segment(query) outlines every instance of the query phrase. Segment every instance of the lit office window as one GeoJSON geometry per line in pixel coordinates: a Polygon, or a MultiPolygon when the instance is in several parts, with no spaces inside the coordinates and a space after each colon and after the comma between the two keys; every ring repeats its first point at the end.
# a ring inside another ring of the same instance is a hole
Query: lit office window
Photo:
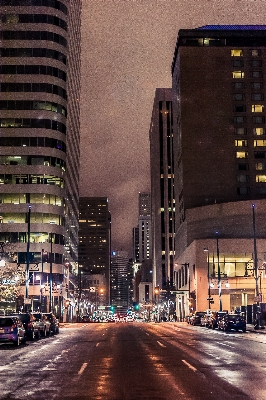
{"type": "Polygon", "coordinates": [[[260,55],[260,50],[256,49],[252,49],[251,51],[251,55],[252,57],[256,57],[260,55]]]}
{"type": "Polygon", "coordinates": [[[260,127],[255,127],[257,128],[253,128],[253,134],[259,136],[264,135],[265,131],[264,128],[260,127]]]}
{"type": "Polygon", "coordinates": [[[236,152],[236,158],[247,158],[248,156],[248,152],[236,152]]]}
{"type": "Polygon", "coordinates": [[[260,163],[256,163],[255,166],[256,170],[265,170],[265,163],[259,162],[260,163]]]}
{"type": "Polygon", "coordinates": [[[235,146],[238,147],[247,147],[248,142],[246,141],[248,140],[235,140],[235,146]]]}
{"type": "Polygon", "coordinates": [[[244,72],[242,71],[233,71],[232,73],[232,77],[235,79],[244,78],[244,72]]]}
{"type": "Polygon", "coordinates": [[[243,50],[239,49],[232,49],[231,52],[231,56],[234,57],[239,57],[243,56],[243,50]]]}
{"type": "Polygon", "coordinates": [[[256,175],[256,181],[257,183],[261,182],[265,183],[266,181],[266,175],[256,175]]]}
{"type": "Polygon", "coordinates": [[[266,145],[266,140],[254,140],[254,147],[265,147],[266,145]]]}
{"type": "Polygon", "coordinates": [[[252,107],[252,112],[263,112],[264,110],[264,105],[253,104],[252,107]]]}

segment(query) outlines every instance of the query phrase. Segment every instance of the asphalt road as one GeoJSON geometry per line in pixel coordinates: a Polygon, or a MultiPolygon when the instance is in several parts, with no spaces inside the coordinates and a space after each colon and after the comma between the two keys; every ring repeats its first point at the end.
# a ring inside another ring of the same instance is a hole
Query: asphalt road
{"type": "Polygon", "coordinates": [[[265,377],[266,367],[266,335],[255,333],[227,333],[189,326],[185,323],[135,323],[76,324],[61,328],[60,334],[23,345],[17,348],[12,345],[0,344],[0,400],[51,400],[56,399],[81,400],[136,400],[140,399],[163,400],[195,399],[206,400],[248,399],[261,400],[266,399],[266,381],[265,377]]]}

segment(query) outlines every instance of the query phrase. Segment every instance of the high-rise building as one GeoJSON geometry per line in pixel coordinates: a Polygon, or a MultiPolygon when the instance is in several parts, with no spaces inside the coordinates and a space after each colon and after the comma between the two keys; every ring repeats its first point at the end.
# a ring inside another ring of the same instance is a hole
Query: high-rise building
{"type": "Polygon", "coordinates": [[[172,101],[172,90],[168,88],[166,89],[156,89],[150,127],[150,155],[151,177],[151,200],[152,240],[153,280],[154,287],[159,287],[162,289],[173,287],[174,281],[174,270],[173,266],[174,258],[175,207],[174,180],[173,122],[172,101]]]}
{"type": "Polygon", "coordinates": [[[150,193],[139,193],[139,207],[138,226],[133,229],[133,249],[134,261],[140,263],[144,260],[151,259],[151,197],[150,193]]]}
{"type": "MultiPolygon", "coordinates": [[[[80,81],[80,32],[81,0],[0,0],[0,52],[1,56],[0,67],[0,199],[1,207],[0,242],[10,242],[14,261],[26,270],[27,279],[26,284],[25,303],[31,302],[33,309],[44,306],[39,304],[40,287],[45,286],[43,299],[50,303],[49,307],[61,315],[64,298],[74,293],[66,290],[74,278],[69,283],[69,272],[77,272],[78,250],[78,221],[79,147],[79,103],[80,81]],[[53,288],[49,294],[46,284],[53,288]]],[[[75,303],[71,298],[71,305],[75,303]]]]}
{"type": "Polygon", "coordinates": [[[252,303],[257,294],[254,290],[255,286],[254,278],[243,279],[247,271],[254,272],[257,264],[265,260],[265,248],[266,228],[265,224],[266,188],[266,134],[265,130],[266,66],[266,26],[205,26],[200,28],[180,30],[178,36],[172,67],[172,78],[174,121],[174,134],[176,211],[176,222],[175,261],[177,273],[177,287],[186,291],[186,295],[180,297],[180,304],[192,304],[194,308],[203,309],[210,307],[209,301],[213,301],[216,309],[221,307],[221,288],[223,284],[223,307],[229,310],[252,303]],[[211,296],[207,295],[207,286],[211,296]]]}
{"type": "Polygon", "coordinates": [[[89,288],[94,287],[97,292],[103,290],[104,304],[110,304],[110,253],[111,231],[111,219],[108,207],[108,199],[105,197],[81,197],[79,201],[79,265],[81,273],[81,282],[83,288],[89,288]]]}
{"type": "Polygon", "coordinates": [[[110,282],[110,296],[111,300],[110,304],[114,307],[115,312],[123,314],[126,313],[129,308],[132,304],[132,301],[129,295],[133,295],[132,288],[132,266],[128,257],[128,253],[124,251],[112,251],[111,256],[110,282]]]}

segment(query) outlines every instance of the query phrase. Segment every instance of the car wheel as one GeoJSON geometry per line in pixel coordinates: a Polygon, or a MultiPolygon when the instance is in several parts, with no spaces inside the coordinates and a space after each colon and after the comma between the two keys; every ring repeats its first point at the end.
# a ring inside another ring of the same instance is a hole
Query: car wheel
{"type": "Polygon", "coordinates": [[[242,332],[243,331],[244,334],[246,332],[246,328],[243,328],[242,332]]]}
{"type": "Polygon", "coordinates": [[[38,330],[36,334],[35,332],[35,339],[38,340],[40,339],[40,331],[38,330]]]}
{"type": "Polygon", "coordinates": [[[47,336],[46,327],[43,332],[43,337],[45,338],[47,336]]]}

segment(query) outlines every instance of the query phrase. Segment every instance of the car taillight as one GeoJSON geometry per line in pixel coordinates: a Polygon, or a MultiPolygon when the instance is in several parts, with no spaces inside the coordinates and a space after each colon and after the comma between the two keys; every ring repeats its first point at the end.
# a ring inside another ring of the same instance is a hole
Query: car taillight
{"type": "Polygon", "coordinates": [[[28,324],[28,328],[31,329],[32,327],[32,322],[29,322],[28,324]]]}
{"type": "Polygon", "coordinates": [[[14,325],[13,323],[10,329],[10,332],[13,332],[16,327],[15,323],[14,325]]]}

